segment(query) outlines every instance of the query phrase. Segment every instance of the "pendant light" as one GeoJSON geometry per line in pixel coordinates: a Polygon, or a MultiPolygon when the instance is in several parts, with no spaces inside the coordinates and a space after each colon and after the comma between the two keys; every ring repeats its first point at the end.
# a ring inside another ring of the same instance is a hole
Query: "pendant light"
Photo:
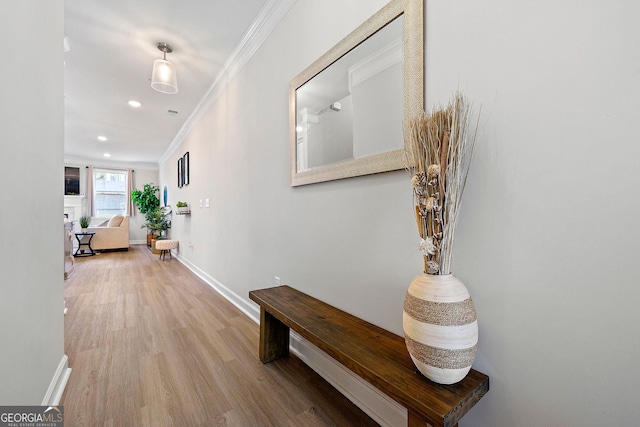
{"type": "Polygon", "coordinates": [[[167,94],[174,94],[178,92],[177,79],[175,68],[173,64],[166,60],[166,53],[172,53],[173,49],[168,43],[158,43],[157,48],[164,53],[163,59],[158,59],[154,61],[151,83],[151,87],[157,91],[167,94]]]}

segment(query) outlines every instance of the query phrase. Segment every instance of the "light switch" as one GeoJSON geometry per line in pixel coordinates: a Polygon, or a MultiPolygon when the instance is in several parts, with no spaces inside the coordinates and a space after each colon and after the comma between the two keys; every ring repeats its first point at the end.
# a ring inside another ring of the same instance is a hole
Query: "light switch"
{"type": "Polygon", "coordinates": [[[203,206],[203,200],[201,199],[199,199],[199,208],[202,208],[203,206]]]}
{"type": "Polygon", "coordinates": [[[209,198],[206,198],[205,201],[205,207],[207,208],[211,207],[210,206],[209,198]]]}

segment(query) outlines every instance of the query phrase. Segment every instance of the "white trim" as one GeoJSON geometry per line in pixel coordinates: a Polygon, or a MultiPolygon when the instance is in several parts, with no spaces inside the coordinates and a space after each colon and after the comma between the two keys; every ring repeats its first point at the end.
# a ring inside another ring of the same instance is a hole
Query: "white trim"
{"type": "Polygon", "coordinates": [[[71,373],[72,369],[68,367],[68,356],[64,354],[55,372],[51,382],[41,404],[43,406],[57,406],[59,403],[71,373]]]}
{"type": "Polygon", "coordinates": [[[178,254],[172,255],[190,270],[240,310],[246,315],[257,323],[259,323],[259,313],[256,305],[246,299],[242,298],[215,279],[190,262],[186,260],[178,254]]]}
{"type": "MultiPolygon", "coordinates": [[[[294,354],[326,380],[341,393],[378,423],[383,426],[407,426],[407,410],[403,407],[309,342],[293,331],[291,333],[290,349],[294,354]]],[[[255,322],[259,324],[260,315],[258,306],[249,300],[241,297],[212,277],[179,255],[174,256],[184,265],[234,305],[255,322]]]]}
{"type": "Polygon", "coordinates": [[[365,81],[391,67],[397,64],[402,64],[404,59],[403,52],[403,41],[399,37],[352,66],[347,70],[348,78],[349,92],[352,92],[353,87],[365,81]]]}
{"type": "Polygon", "coordinates": [[[381,426],[406,426],[408,422],[407,410],[366,381],[361,378],[292,330],[290,347],[291,351],[352,402],[381,426]]]}
{"type": "Polygon", "coordinates": [[[222,92],[230,81],[235,77],[288,12],[297,0],[268,0],[256,18],[239,44],[226,62],[222,70],[207,92],[189,116],[159,161],[159,164],[167,161],[180,144],[222,92]]]}
{"type": "Polygon", "coordinates": [[[80,157],[68,156],[64,157],[65,166],[73,166],[92,165],[97,168],[105,168],[110,169],[114,168],[119,169],[128,169],[143,170],[158,171],[159,167],[157,163],[127,161],[111,160],[80,157]]]}

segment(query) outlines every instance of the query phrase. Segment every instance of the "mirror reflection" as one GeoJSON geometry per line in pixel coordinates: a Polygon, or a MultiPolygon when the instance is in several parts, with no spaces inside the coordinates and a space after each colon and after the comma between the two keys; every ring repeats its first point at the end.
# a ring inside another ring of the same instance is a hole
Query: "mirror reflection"
{"type": "Polygon", "coordinates": [[[404,15],[400,15],[296,90],[295,96],[296,108],[296,170],[301,172],[322,166],[366,157],[403,148],[403,84],[404,56],[403,49],[404,15]]]}

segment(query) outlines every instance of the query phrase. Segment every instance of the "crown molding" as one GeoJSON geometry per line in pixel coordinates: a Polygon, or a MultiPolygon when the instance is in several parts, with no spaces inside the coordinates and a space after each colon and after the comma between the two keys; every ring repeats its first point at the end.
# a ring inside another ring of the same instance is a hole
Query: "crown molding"
{"type": "Polygon", "coordinates": [[[239,44],[226,62],[222,70],[207,92],[189,116],[159,161],[159,165],[168,160],[180,144],[219,96],[229,83],[238,73],[250,59],[270,34],[277,26],[297,0],[268,0],[255,19],[239,44]]]}
{"type": "Polygon", "coordinates": [[[403,65],[403,40],[399,37],[352,66],[347,69],[349,85],[349,91],[351,92],[353,87],[397,64],[403,65]]]}
{"type": "Polygon", "coordinates": [[[144,162],[138,162],[122,161],[106,159],[86,158],[82,157],[64,156],[64,164],[68,166],[72,165],[75,166],[81,165],[82,166],[91,165],[98,168],[130,169],[145,170],[158,171],[160,166],[156,163],[144,162]]]}

